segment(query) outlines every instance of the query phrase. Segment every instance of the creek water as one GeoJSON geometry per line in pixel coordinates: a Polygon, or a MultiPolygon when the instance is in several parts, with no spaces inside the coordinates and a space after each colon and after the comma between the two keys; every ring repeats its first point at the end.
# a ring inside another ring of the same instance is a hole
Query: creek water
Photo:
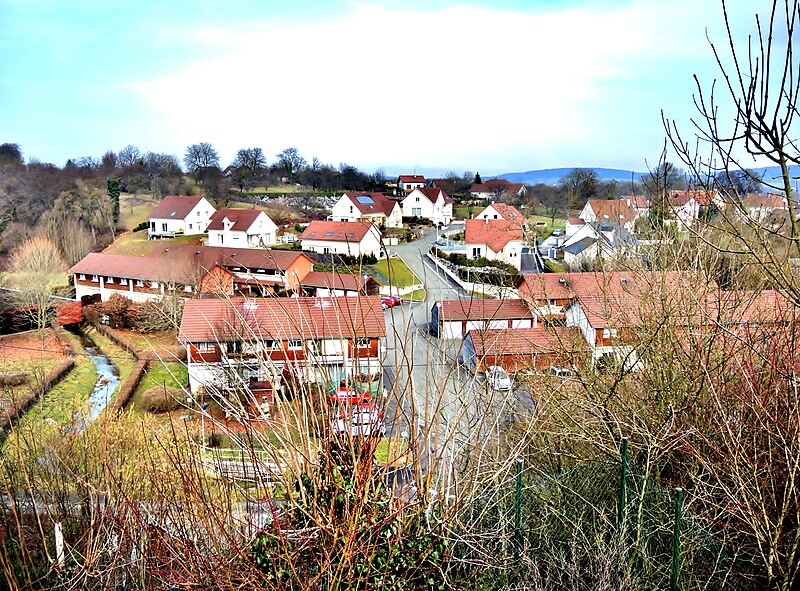
{"type": "Polygon", "coordinates": [[[73,418],[75,430],[81,432],[104,410],[120,383],[119,372],[109,357],[102,353],[94,342],[85,332],[78,333],[82,347],[91,360],[97,372],[97,378],[92,392],[89,396],[85,410],[77,413],[73,418]]]}

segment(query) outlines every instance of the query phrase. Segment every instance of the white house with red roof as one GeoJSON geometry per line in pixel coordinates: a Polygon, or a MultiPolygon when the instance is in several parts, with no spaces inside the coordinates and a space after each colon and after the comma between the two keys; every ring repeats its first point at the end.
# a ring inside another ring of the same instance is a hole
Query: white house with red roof
{"type": "Polygon", "coordinates": [[[746,195],[742,200],[742,209],[750,218],[758,222],[763,221],[771,215],[777,212],[784,212],[788,211],[788,202],[785,196],[774,194],[758,194],[752,193],[746,195]]]}
{"type": "Polygon", "coordinates": [[[516,223],[523,227],[527,227],[527,221],[524,215],[513,206],[503,202],[499,202],[491,204],[474,216],[474,219],[503,220],[511,221],[516,223]]]}
{"type": "Polygon", "coordinates": [[[465,221],[465,239],[467,255],[470,259],[477,259],[483,257],[492,261],[498,261],[509,264],[520,270],[522,248],[527,245],[521,225],[517,222],[506,220],[474,219],[465,221]]]}
{"type": "Polygon", "coordinates": [[[382,237],[379,228],[370,222],[312,221],[300,236],[301,248],[306,251],[325,254],[338,254],[358,257],[368,255],[373,255],[378,258],[383,258],[382,237]]]}
{"type": "Polygon", "coordinates": [[[523,184],[510,182],[505,179],[498,178],[488,180],[482,183],[473,184],[470,188],[470,194],[473,199],[483,199],[485,200],[496,199],[500,197],[513,196],[521,197],[527,194],[527,189],[523,184]]]}
{"type": "Polygon", "coordinates": [[[440,188],[431,187],[429,188],[416,188],[401,201],[403,217],[412,217],[429,219],[434,226],[445,226],[451,224],[453,217],[453,200],[440,188]]]}
{"type": "Polygon", "coordinates": [[[415,189],[424,187],[426,183],[425,177],[421,175],[399,175],[397,182],[397,191],[399,196],[407,195],[415,189]]]}
{"type": "Polygon", "coordinates": [[[581,227],[585,225],[585,220],[584,220],[578,216],[572,215],[568,215],[566,220],[565,229],[565,233],[566,237],[569,237],[576,233],[581,227]]]}
{"type": "Polygon", "coordinates": [[[369,221],[378,225],[384,224],[388,228],[402,228],[402,209],[398,201],[390,199],[380,192],[349,192],[342,195],[340,199],[333,205],[329,219],[331,221],[353,222],[358,221],[369,221]]]}
{"type": "Polygon", "coordinates": [[[149,215],[148,239],[167,237],[173,237],[179,235],[191,235],[202,234],[206,232],[210,219],[216,210],[204,196],[165,196],[149,215]]]}
{"type": "Polygon", "coordinates": [[[619,200],[597,199],[589,199],[578,216],[586,222],[595,222],[604,223],[615,222],[622,226],[630,232],[634,231],[634,223],[637,216],[636,210],[625,202],[619,200]]]}
{"type": "Polygon", "coordinates": [[[264,211],[227,208],[218,211],[212,216],[207,228],[209,245],[214,246],[239,247],[264,247],[277,243],[277,226],[264,211]]]}

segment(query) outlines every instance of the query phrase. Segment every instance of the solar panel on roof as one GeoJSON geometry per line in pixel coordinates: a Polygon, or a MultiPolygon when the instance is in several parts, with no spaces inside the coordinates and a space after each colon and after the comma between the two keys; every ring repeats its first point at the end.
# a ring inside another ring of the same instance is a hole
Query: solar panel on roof
{"type": "Polygon", "coordinates": [[[360,196],[357,196],[356,199],[359,203],[363,204],[368,205],[374,204],[374,201],[371,197],[364,195],[360,196]]]}

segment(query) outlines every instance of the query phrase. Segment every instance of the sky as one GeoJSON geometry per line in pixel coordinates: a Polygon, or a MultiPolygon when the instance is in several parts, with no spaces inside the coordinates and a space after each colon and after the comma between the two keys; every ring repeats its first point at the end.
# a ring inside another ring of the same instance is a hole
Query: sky
{"type": "MultiPolygon", "coordinates": [[[[583,166],[644,170],[658,159],[665,137],[661,112],[690,132],[696,74],[707,88],[719,75],[708,40],[725,43],[721,6],[717,0],[471,0],[460,2],[437,0],[102,0],[0,0],[0,142],[19,143],[25,157],[62,165],[70,158],[100,155],[133,144],[141,150],[183,155],[188,145],[208,141],[217,149],[223,167],[231,162],[239,148],[260,147],[271,163],[282,149],[295,146],[309,162],[314,156],[324,163],[353,165],[366,172],[441,174],[447,171],[477,171],[484,175],[560,167],[583,166]]],[[[735,34],[743,39],[753,30],[755,11],[767,12],[768,0],[735,0],[729,10],[735,34]]]]}

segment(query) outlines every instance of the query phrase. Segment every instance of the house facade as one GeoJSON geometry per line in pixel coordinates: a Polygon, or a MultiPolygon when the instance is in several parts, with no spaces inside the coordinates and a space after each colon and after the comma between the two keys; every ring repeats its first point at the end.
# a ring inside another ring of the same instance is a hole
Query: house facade
{"type": "Polygon", "coordinates": [[[193,297],[198,293],[220,296],[231,296],[242,293],[259,295],[300,289],[300,282],[313,268],[313,261],[303,253],[262,249],[227,248],[186,245],[171,245],[167,248],[156,247],[147,256],[137,256],[91,253],[70,269],[77,298],[108,300],[114,294],[120,294],[134,301],[160,300],[166,296],[193,297]]]}
{"type": "Polygon", "coordinates": [[[596,199],[589,199],[578,216],[588,223],[591,222],[606,223],[615,222],[626,228],[629,232],[633,232],[634,228],[634,223],[637,215],[636,210],[623,201],[618,200],[596,199]]]}
{"type": "Polygon", "coordinates": [[[474,219],[495,220],[507,220],[519,224],[523,229],[527,228],[528,224],[526,219],[519,210],[512,206],[502,202],[491,204],[474,216],[474,219]]]}
{"type": "Polygon", "coordinates": [[[460,299],[436,301],[432,309],[430,326],[432,333],[436,336],[447,339],[463,338],[471,330],[531,328],[534,318],[525,301],[512,299],[500,300],[460,299]]]}
{"type": "Polygon", "coordinates": [[[467,333],[461,350],[460,361],[474,372],[483,372],[489,366],[500,366],[512,373],[521,370],[534,370],[547,371],[551,366],[572,368],[581,364],[579,358],[587,347],[579,330],[574,327],[540,325],[528,328],[472,330],[467,333]]]}
{"type": "Polygon", "coordinates": [[[402,217],[414,217],[428,219],[435,226],[445,226],[451,224],[453,217],[453,200],[440,188],[417,188],[410,192],[402,201],[402,217]]]}
{"type": "Polygon", "coordinates": [[[380,375],[384,358],[386,329],[379,297],[360,297],[356,298],[328,298],[200,299],[186,302],[178,340],[186,346],[190,387],[194,394],[202,388],[217,392],[250,390],[252,384],[268,381],[274,385],[289,376],[307,382],[330,384],[363,376],[380,375]]]}
{"type": "Polygon", "coordinates": [[[266,247],[277,243],[277,226],[264,211],[225,208],[218,211],[211,217],[207,228],[209,245],[214,246],[252,248],[266,247]]]}
{"type": "Polygon", "coordinates": [[[413,190],[424,187],[426,183],[425,177],[421,175],[399,175],[397,182],[397,192],[399,196],[405,196],[412,192],[413,190]]]}
{"type": "Polygon", "coordinates": [[[382,193],[377,192],[361,193],[350,192],[345,194],[333,205],[329,221],[351,222],[366,221],[379,225],[383,224],[388,228],[402,228],[402,209],[399,202],[388,198],[382,193]]]}
{"type": "Polygon", "coordinates": [[[373,296],[380,295],[380,284],[373,278],[367,275],[359,275],[311,271],[303,278],[300,284],[303,291],[307,296],[322,297],[355,297],[368,295],[373,296]]]}
{"type": "Polygon", "coordinates": [[[324,254],[337,254],[357,257],[373,255],[377,258],[381,258],[385,256],[382,246],[382,236],[377,226],[369,222],[312,221],[306,228],[300,238],[302,250],[324,254]]]}
{"type": "Polygon", "coordinates": [[[179,235],[193,235],[206,233],[211,218],[216,210],[206,198],[201,196],[166,196],[155,208],[149,216],[148,239],[172,237],[179,235]]]}
{"type": "Polygon", "coordinates": [[[488,260],[506,263],[520,270],[522,248],[528,244],[524,237],[523,230],[519,222],[502,219],[474,219],[465,221],[465,233],[466,255],[473,260],[483,257],[488,260]]]}

